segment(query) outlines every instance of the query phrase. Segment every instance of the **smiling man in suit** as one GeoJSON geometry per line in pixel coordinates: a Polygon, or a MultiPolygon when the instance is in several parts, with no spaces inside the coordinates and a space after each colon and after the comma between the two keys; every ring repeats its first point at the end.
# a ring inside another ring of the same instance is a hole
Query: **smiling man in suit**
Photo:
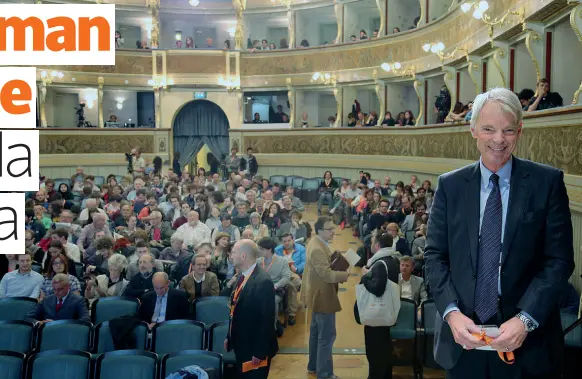
{"type": "Polygon", "coordinates": [[[59,320],[77,320],[90,322],[89,314],[83,297],[70,292],[70,287],[69,276],[66,274],[57,274],[52,278],[52,283],[54,294],[47,297],[28,313],[26,319],[32,321],[37,321],[41,323],[49,322],[59,320]]]}
{"type": "Polygon", "coordinates": [[[230,299],[230,328],[224,343],[226,351],[234,350],[236,358],[237,378],[248,379],[264,379],[268,377],[271,361],[278,351],[277,335],[274,327],[275,323],[275,290],[271,278],[257,263],[259,249],[255,242],[249,239],[242,239],[233,246],[231,255],[234,266],[240,274],[236,284],[234,285],[230,299]]]}
{"type": "Polygon", "coordinates": [[[560,375],[563,338],[559,312],[559,299],[574,268],[572,227],[568,198],[562,172],[554,168],[512,156],[522,132],[522,108],[518,99],[510,90],[498,88],[477,96],[474,103],[470,129],[482,157],[478,162],[441,176],[431,209],[425,252],[427,278],[434,297],[438,313],[435,328],[435,359],[447,372],[447,378],[554,378],[560,375]],[[476,350],[486,344],[472,334],[482,331],[477,325],[493,325],[499,326],[500,335],[489,344],[495,351],[476,350]],[[501,358],[509,358],[508,352],[514,352],[515,362],[507,365],[501,358]]]}

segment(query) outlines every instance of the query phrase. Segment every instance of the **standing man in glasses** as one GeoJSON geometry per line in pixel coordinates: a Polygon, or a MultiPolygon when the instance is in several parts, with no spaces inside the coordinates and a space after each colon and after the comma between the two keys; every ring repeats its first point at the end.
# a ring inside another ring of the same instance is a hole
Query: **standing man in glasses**
{"type": "Polygon", "coordinates": [[[447,378],[505,378],[560,378],[563,338],[559,309],[559,301],[574,267],[572,222],[562,171],[512,156],[522,132],[522,108],[517,96],[507,89],[497,88],[476,97],[470,127],[481,157],[478,162],[441,176],[431,209],[425,252],[426,272],[438,312],[435,325],[435,359],[447,372],[447,378]],[[498,335],[488,342],[484,341],[481,325],[498,326],[498,335]],[[487,343],[494,351],[481,350],[487,343]]]}
{"type": "Polygon", "coordinates": [[[320,216],[315,224],[315,236],[308,245],[306,253],[306,263],[304,267],[302,296],[307,307],[311,314],[311,319],[309,345],[309,358],[307,369],[310,374],[316,374],[318,379],[335,379],[336,377],[333,372],[332,348],[336,338],[336,313],[342,310],[338,296],[338,283],[346,282],[349,276],[349,272],[335,271],[331,269],[333,250],[329,247],[335,232],[335,226],[330,217],[320,216]]]}

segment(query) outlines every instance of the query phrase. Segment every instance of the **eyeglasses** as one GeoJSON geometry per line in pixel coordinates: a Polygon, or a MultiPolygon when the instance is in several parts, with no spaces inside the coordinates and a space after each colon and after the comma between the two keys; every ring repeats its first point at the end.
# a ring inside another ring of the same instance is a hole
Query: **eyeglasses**
{"type": "Polygon", "coordinates": [[[55,261],[54,260],[53,265],[62,265],[65,263],[61,261],[55,261]]]}
{"type": "Polygon", "coordinates": [[[327,231],[335,231],[335,230],[334,226],[333,228],[325,228],[322,230],[327,231]]]}

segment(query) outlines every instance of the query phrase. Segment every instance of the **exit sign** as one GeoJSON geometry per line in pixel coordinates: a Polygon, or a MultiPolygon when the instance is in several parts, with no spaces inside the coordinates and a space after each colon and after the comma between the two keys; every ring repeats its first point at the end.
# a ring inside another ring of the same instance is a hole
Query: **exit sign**
{"type": "Polygon", "coordinates": [[[206,99],[207,97],[207,93],[205,92],[194,92],[194,98],[197,99],[206,99]]]}

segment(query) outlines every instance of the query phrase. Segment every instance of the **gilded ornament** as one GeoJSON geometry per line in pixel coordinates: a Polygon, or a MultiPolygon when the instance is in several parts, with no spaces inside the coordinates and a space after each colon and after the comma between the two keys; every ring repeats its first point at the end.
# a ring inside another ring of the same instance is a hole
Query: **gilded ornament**
{"type": "Polygon", "coordinates": [[[533,51],[531,46],[532,42],[538,43],[542,40],[540,34],[533,30],[529,30],[526,37],[525,41],[525,45],[527,50],[534,65],[536,73],[536,83],[541,79],[541,74],[539,64],[533,51]]]}

